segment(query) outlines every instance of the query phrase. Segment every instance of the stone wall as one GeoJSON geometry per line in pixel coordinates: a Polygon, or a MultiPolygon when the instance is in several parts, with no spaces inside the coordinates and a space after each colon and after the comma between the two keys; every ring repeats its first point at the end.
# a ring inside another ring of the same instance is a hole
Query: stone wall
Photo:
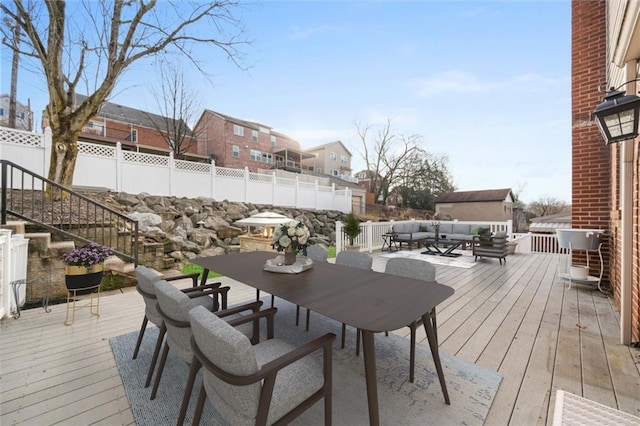
{"type": "MultiPolygon", "coordinates": [[[[311,232],[311,244],[321,243],[327,246],[335,244],[335,222],[342,219],[342,211],[313,211],[243,203],[234,203],[206,198],[193,199],[109,192],[83,192],[84,195],[123,213],[139,221],[139,245],[138,262],[157,270],[179,270],[193,258],[238,252],[240,247],[239,236],[246,233],[246,227],[235,226],[235,222],[261,212],[269,211],[282,214],[305,223],[311,232]]],[[[51,279],[50,294],[52,300],[66,297],[64,286],[64,264],[61,257],[63,252],[73,249],[73,242],[51,243],[51,236],[47,233],[31,233],[28,223],[26,231],[14,229],[14,232],[30,234],[28,279],[36,278],[44,283],[47,278],[51,279]]],[[[41,300],[45,286],[38,284],[27,287],[27,303],[34,304],[41,300]]],[[[117,265],[109,271],[110,266],[108,261],[105,267],[106,273],[116,273],[117,265]]]]}

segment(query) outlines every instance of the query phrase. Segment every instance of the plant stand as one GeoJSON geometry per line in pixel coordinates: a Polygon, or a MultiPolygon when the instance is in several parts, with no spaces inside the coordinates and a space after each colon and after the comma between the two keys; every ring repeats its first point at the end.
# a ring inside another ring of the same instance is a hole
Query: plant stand
{"type": "Polygon", "coordinates": [[[75,319],[75,312],[80,309],[88,307],[90,310],[91,315],[100,316],[99,310],[101,283],[96,286],[74,289],[67,289],[67,298],[66,317],[64,323],[64,325],[68,326],[73,324],[75,319]],[[78,292],[85,292],[90,290],[90,301],[77,307],[76,302],[82,300],[78,298],[78,292]],[[68,318],[71,310],[71,319],[68,318]],[[94,296],[96,300],[94,305],[94,296]],[[96,288],[98,292],[95,292],[96,288]],[[95,312],[93,311],[95,306],[95,312]]]}
{"type": "Polygon", "coordinates": [[[601,249],[602,249],[601,237],[602,231],[598,230],[588,230],[569,229],[565,230],[558,230],[558,240],[560,248],[568,249],[564,271],[560,273],[559,258],[557,267],[558,275],[561,280],[568,281],[570,290],[573,283],[597,286],[598,290],[602,292],[601,284],[604,267],[601,249]],[[589,275],[590,263],[589,265],[590,253],[590,252],[597,251],[599,258],[599,271],[598,275],[589,275]],[[583,250],[586,254],[586,265],[576,265],[572,264],[572,255],[574,250],[583,250]],[[578,276],[575,272],[586,268],[586,275],[578,276]]]}
{"type": "Polygon", "coordinates": [[[72,325],[75,319],[75,311],[89,306],[91,315],[99,316],[99,306],[101,286],[103,275],[103,264],[101,263],[90,267],[74,266],[66,266],[65,271],[65,281],[67,292],[67,307],[66,318],[64,322],[65,325],[72,325]],[[80,300],[77,296],[90,294],[90,302],[77,307],[76,302],[80,300]],[[94,305],[94,298],[97,293],[96,302],[94,305]],[[71,311],[71,320],[69,317],[71,311]]]}

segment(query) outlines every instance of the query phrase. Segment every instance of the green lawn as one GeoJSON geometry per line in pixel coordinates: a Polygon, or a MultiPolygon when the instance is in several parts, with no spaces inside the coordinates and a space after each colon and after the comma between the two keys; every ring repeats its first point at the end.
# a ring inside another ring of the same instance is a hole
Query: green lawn
{"type": "MultiPolygon", "coordinates": [[[[184,274],[200,273],[198,280],[202,279],[203,268],[200,266],[192,264],[188,264],[182,268],[181,271],[184,274]]],[[[214,278],[222,276],[222,275],[214,271],[209,271],[208,278],[214,278]]]]}

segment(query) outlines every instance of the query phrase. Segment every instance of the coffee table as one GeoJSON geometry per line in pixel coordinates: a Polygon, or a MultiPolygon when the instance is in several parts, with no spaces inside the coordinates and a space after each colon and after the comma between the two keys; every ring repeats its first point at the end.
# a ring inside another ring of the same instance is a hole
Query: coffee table
{"type": "Polygon", "coordinates": [[[421,253],[427,255],[435,255],[447,257],[459,257],[462,253],[453,253],[453,251],[460,246],[464,242],[459,240],[435,239],[427,239],[423,240],[424,248],[427,250],[421,253]],[[439,245],[445,245],[446,243],[446,247],[444,251],[440,249],[439,245]]]}
{"type": "Polygon", "coordinates": [[[422,318],[446,404],[450,403],[439,355],[436,327],[435,307],[454,293],[453,288],[433,282],[428,282],[323,262],[315,262],[313,269],[297,274],[282,274],[264,271],[263,266],[266,260],[274,257],[274,253],[264,252],[250,252],[192,259],[193,263],[201,266],[205,269],[203,277],[207,277],[209,269],[240,282],[354,327],[362,331],[363,349],[370,425],[379,425],[379,420],[374,333],[390,331],[405,327],[418,318],[422,318]],[[427,313],[433,310],[432,316],[427,313]]]}

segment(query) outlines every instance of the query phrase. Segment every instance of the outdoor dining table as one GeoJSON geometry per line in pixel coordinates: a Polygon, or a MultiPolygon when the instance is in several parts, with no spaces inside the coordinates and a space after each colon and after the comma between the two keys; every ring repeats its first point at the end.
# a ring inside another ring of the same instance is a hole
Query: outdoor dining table
{"type": "Polygon", "coordinates": [[[205,281],[209,271],[214,271],[262,291],[266,292],[342,323],[352,326],[362,331],[364,362],[370,425],[379,425],[379,420],[374,333],[390,331],[405,327],[417,319],[422,318],[446,404],[450,404],[439,355],[436,327],[435,307],[454,293],[453,288],[433,282],[429,282],[323,262],[316,262],[311,269],[298,274],[276,273],[263,270],[263,266],[267,260],[276,257],[274,252],[248,252],[216,256],[195,258],[190,261],[206,269],[201,280],[205,281]]]}

